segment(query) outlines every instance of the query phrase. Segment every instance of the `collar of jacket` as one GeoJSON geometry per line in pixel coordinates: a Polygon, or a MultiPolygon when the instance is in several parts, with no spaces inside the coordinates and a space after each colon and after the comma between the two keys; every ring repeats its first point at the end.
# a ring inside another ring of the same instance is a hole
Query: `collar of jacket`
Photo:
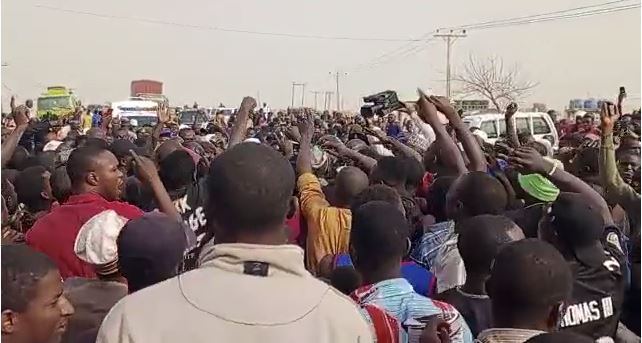
{"type": "Polygon", "coordinates": [[[279,245],[266,245],[235,243],[230,244],[217,244],[211,245],[207,244],[204,246],[199,258],[199,266],[205,268],[210,267],[214,267],[236,273],[244,274],[245,262],[258,262],[265,263],[269,265],[267,276],[272,276],[276,274],[289,274],[297,276],[304,276],[309,274],[304,265],[304,251],[298,246],[289,244],[279,245]]]}

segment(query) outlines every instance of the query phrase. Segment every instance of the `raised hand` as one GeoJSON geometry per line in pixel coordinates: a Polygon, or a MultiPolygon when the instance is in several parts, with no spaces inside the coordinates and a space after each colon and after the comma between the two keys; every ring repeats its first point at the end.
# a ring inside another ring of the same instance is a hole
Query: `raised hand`
{"type": "Polygon", "coordinates": [[[513,155],[509,157],[509,162],[525,173],[537,173],[545,175],[550,173],[553,167],[553,163],[546,160],[533,148],[529,147],[522,147],[513,151],[513,155]]]}
{"type": "Polygon", "coordinates": [[[241,104],[241,108],[250,111],[257,107],[257,102],[254,98],[250,97],[244,97],[241,104]]]}
{"type": "Polygon", "coordinates": [[[516,113],[518,109],[518,105],[514,102],[512,102],[507,106],[506,110],[505,115],[506,118],[510,118],[516,113]]]}
{"type": "Polygon", "coordinates": [[[13,118],[16,125],[17,126],[27,125],[29,121],[28,115],[29,109],[24,105],[18,105],[13,112],[13,118]]]}
{"type": "Polygon", "coordinates": [[[302,138],[304,137],[310,139],[311,139],[314,133],[314,121],[313,117],[311,113],[307,113],[306,115],[301,118],[297,124],[298,129],[300,134],[302,138]]]}
{"type": "Polygon", "coordinates": [[[146,157],[138,155],[135,151],[129,150],[134,160],[134,169],[136,173],[140,180],[148,184],[160,180],[160,178],[156,166],[152,160],[146,157]]]}
{"type": "Polygon", "coordinates": [[[433,96],[428,97],[428,100],[436,107],[438,111],[442,113],[449,119],[455,116],[459,118],[457,111],[452,107],[448,99],[442,96],[433,96]]]}
{"type": "Polygon", "coordinates": [[[417,102],[418,110],[418,114],[421,119],[425,122],[430,125],[434,128],[442,125],[439,116],[437,108],[430,100],[429,102],[428,96],[420,89],[418,89],[419,98],[417,102]]]}
{"type": "Polygon", "coordinates": [[[601,108],[600,116],[601,120],[601,126],[602,132],[612,132],[615,124],[620,116],[619,110],[617,106],[610,102],[603,102],[601,108]]]}

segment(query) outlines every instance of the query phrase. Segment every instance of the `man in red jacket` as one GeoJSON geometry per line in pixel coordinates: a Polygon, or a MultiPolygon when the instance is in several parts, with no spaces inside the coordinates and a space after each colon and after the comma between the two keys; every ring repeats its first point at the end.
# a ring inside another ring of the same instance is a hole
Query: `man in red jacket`
{"type": "Polygon", "coordinates": [[[28,232],[26,236],[27,244],[44,253],[56,262],[63,278],[74,276],[83,277],[96,277],[92,266],[78,258],[74,252],[74,243],[81,228],[89,219],[106,210],[113,210],[119,215],[127,219],[132,219],[142,216],[143,212],[137,207],[119,201],[123,186],[123,175],[118,166],[118,161],[112,153],[105,149],[92,146],[85,146],[74,150],[71,154],[67,163],[67,172],[72,183],[72,195],[66,203],[54,209],[48,214],[40,218],[28,232]]]}

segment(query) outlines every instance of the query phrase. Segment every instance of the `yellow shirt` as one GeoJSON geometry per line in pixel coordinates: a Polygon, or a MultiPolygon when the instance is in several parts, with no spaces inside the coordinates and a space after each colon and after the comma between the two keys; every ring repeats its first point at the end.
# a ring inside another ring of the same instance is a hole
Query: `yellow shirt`
{"type": "Polygon", "coordinates": [[[319,262],[326,255],[331,254],[348,253],[348,247],[351,224],[351,211],[348,209],[333,207],[328,203],[322,190],[319,181],[316,176],[310,173],[307,173],[300,176],[297,181],[297,186],[299,193],[300,210],[306,221],[307,225],[306,256],[308,270],[316,275],[319,262]]]}

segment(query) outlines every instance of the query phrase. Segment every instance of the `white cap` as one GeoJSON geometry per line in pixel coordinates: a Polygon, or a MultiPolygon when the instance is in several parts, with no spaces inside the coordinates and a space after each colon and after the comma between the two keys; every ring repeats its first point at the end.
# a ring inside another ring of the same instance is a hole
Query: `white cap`
{"type": "Polygon", "coordinates": [[[128,219],[119,215],[113,210],[105,210],[95,215],[86,222],[82,226],[76,237],[74,244],[74,253],[82,260],[90,264],[99,266],[108,264],[118,260],[117,246],[116,242],[119,234],[123,227],[127,223],[128,219]]]}

